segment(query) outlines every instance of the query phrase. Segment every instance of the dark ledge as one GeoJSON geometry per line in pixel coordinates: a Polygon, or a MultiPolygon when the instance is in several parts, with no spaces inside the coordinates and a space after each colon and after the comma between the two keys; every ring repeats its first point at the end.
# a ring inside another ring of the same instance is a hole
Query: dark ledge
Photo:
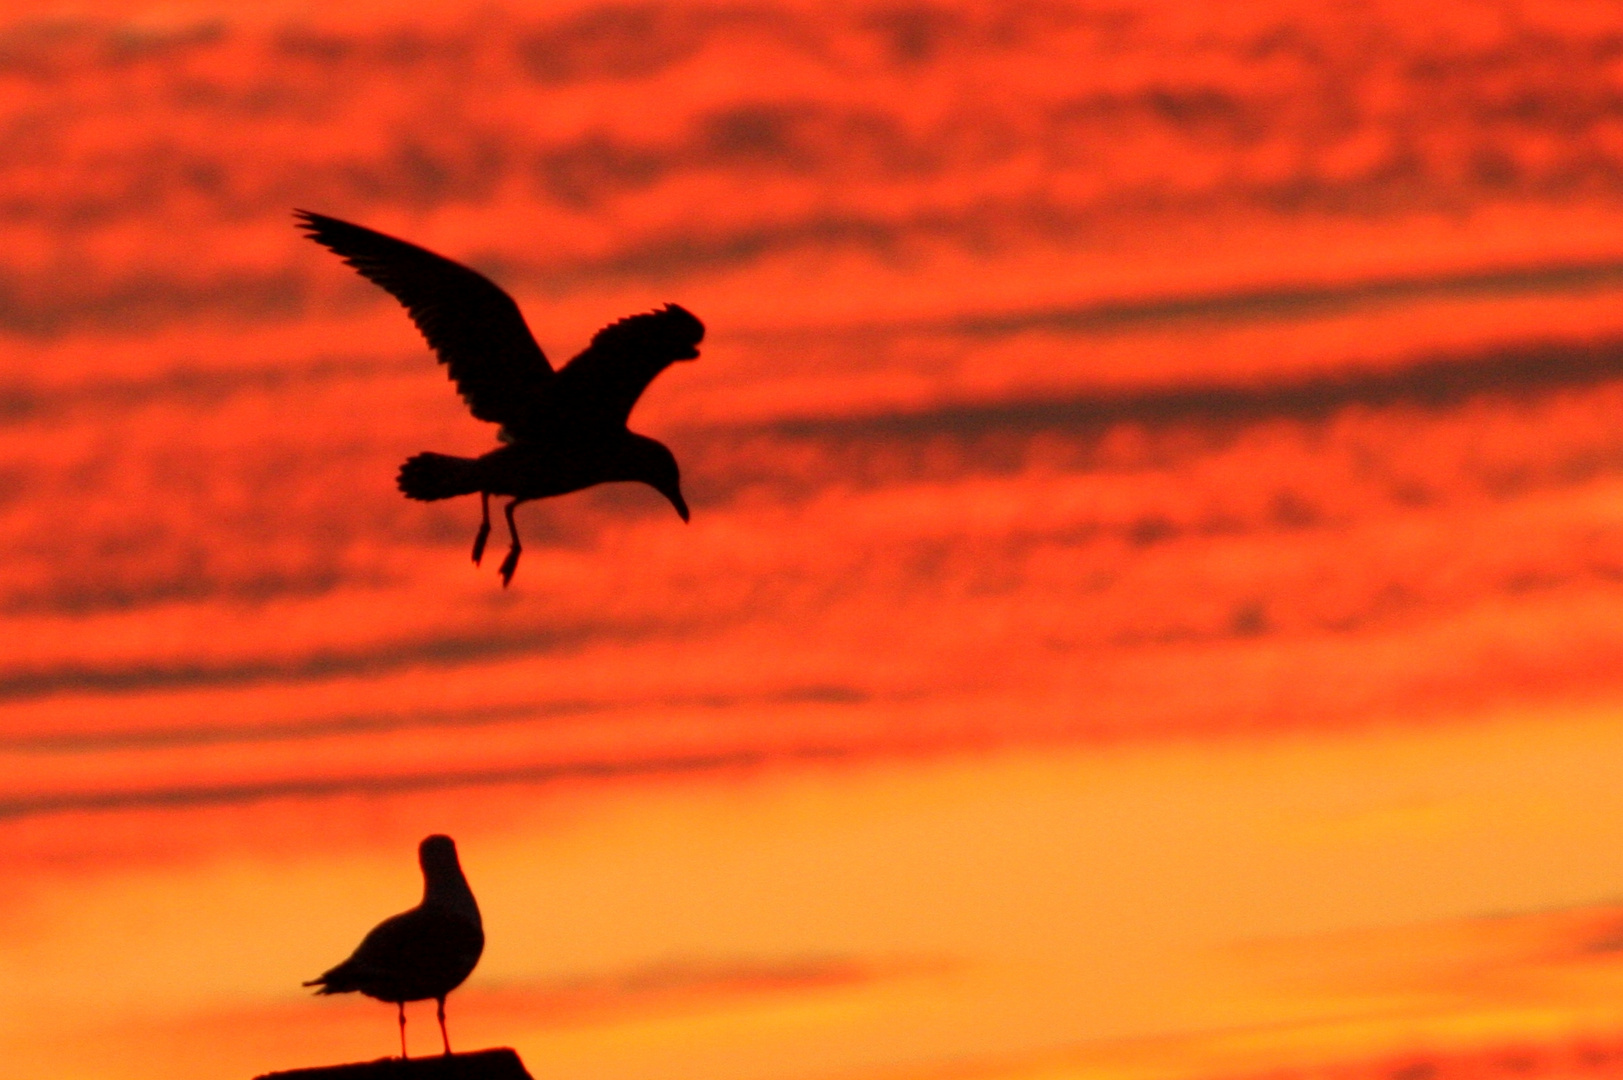
{"type": "Polygon", "coordinates": [[[375,1061],[299,1069],[264,1074],[255,1080],[533,1080],[514,1050],[503,1048],[450,1055],[434,1055],[408,1059],[386,1058],[375,1061]]]}

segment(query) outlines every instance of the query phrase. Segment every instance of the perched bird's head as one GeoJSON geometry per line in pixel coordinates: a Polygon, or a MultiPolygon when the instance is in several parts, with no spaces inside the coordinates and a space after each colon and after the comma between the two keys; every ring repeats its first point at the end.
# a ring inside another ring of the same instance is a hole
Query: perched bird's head
{"type": "Polygon", "coordinates": [[[424,878],[424,906],[430,906],[453,913],[476,927],[482,926],[478,907],[461,868],[455,844],[449,836],[436,834],[426,838],[419,844],[419,859],[424,878]]]}
{"type": "Polygon", "coordinates": [[[431,879],[453,874],[460,876],[461,872],[455,843],[449,836],[438,834],[426,837],[419,845],[419,862],[425,877],[431,879]]]}
{"type": "Polygon", "coordinates": [[[621,463],[624,467],[623,479],[642,482],[653,487],[667,498],[685,523],[690,519],[690,512],[681,490],[679,468],[672,452],[659,441],[633,434],[626,444],[621,463]]]}

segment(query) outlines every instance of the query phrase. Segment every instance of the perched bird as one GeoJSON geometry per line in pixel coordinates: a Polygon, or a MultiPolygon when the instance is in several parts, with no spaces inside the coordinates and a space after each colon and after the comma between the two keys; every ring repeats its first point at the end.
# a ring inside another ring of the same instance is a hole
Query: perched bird
{"type": "Polygon", "coordinates": [[[482,953],[484,938],[479,910],[459,864],[455,843],[448,835],[430,835],[419,845],[419,860],[424,879],[423,900],[417,907],[387,919],[370,931],[349,958],[303,986],[318,986],[317,995],[359,992],[376,999],[397,1004],[403,1060],[406,1056],[404,1002],[436,999],[445,1055],[451,1053],[445,1022],[445,998],[470,975],[482,953]]]}
{"type": "Polygon", "coordinates": [[[396,484],[408,498],[429,501],[476,493],[482,496],[482,521],[473,546],[473,562],[480,564],[490,530],[489,496],[505,496],[510,548],[500,570],[504,587],[510,582],[522,550],[512,513],[520,503],[614,481],[641,481],[665,495],[685,522],[689,517],[675,458],[665,445],[626,429],[630,411],[651,381],[672,362],[696,359],[705,330],[700,320],[676,304],[620,320],[596,332],[587,348],[556,372],[534,339],[513,299],[482,274],[415,245],[336,218],[295,210],[301,229],[401,302],[443,364],[475,418],[500,425],[500,447],[476,459],[424,452],[403,463],[396,484]]]}

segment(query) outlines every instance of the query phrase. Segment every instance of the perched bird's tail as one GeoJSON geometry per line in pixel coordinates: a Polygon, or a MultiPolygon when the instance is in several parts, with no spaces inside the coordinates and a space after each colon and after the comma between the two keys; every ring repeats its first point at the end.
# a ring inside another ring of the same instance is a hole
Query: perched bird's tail
{"type": "Polygon", "coordinates": [[[482,482],[478,460],[429,452],[424,452],[411,457],[401,466],[397,479],[397,485],[400,491],[409,498],[421,501],[432,501],[475,493],[481,490],[482,482]]]}
{"type": "Polygon", "coordinates": [[[353,991],[357,988],[352,985],[347,985],[334,977],[343,974],[343,964],[315,979],[301,983],[305,987],[319,987],[315,992],[319,996],[353,991]]]}

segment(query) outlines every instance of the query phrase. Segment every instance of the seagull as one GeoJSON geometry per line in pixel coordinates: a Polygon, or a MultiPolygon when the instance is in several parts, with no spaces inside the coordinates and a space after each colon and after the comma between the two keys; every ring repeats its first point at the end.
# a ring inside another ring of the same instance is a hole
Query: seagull
{"type": "Polygon", "coordinates": [[[482,521],[473,546],[473,562],[480,565],[490,531],[490,495],[509,496],[505,511],[511,546],[500,568],[504,588],[510,583],[522,549],[512,513],[524,501],[574,492],[604,482],[640,480],[664,494],[684,521],[690,519],[673,453],[662,443],[627,430],[628,415],[650,382],[672,362],[696,359],[705,330],[700,320],[676,304],[624,318],[596,332],[587,348],[556,372],[534,339],[512,296],[478,272],[413,244],[358,225],[308,211],[295,210],[299,227],[368,279],[395,296],[443,363],[474,418],[498,424],[500,447],[474,459],[429,452],[413,455],[400,468],[396,486],[409,499],[430,501],[477,493],[482,499],[482,521]]]}
{"type": "Polygon", "coordinates": [[[448,835],[430,835],[419,844],[419,861],[424,877],[424,897],[417,907],[386,919],[369,932],[349,958],[303,986],[318,986],[317,995],[359,992],[376,999],[397,1004],[402,1054],[406,1058],[404,1002],[436,999],[445,1055],[452,1054],[445,1025],[445,997],[468,977],[481,957],[484,941],[480,912],[459,864],[455,843],[448,835]]]}

